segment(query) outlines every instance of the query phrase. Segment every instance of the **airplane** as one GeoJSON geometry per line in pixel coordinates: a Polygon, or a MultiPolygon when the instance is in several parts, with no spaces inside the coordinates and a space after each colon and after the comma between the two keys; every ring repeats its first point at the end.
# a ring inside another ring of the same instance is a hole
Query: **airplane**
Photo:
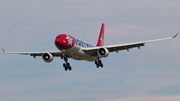
{"type": "Polygon", "coordinates": [[[176,37],[179,33],[172,37],[165,38],[153,40],[139,42],[123,44],[112,45],[104,46],[104,23],[102,23],[98,39],[98,41],[96,46],[87,42],[86,42],[74,37],[67,34],[62,34],[58,35],[55,39],[55,46],[57,47],[58,51],[53,51],[35,52],[5,52],[5,51],[2,47],[3,53],[8,54],[14,54],[29,55],[34,57],[35,59],[37,55],[38,56],[42,56],[42,58],[45,62],[49,63],[53,61],[54,57],[59,57],[66,62],[62,64],[65,69],[65,71],[70,70],[71,72],[72,68],[69,62],[68,63],[68,58],[71,58],[75,60],[81,60],[94,61],[97,68],[102,67],[103,69],[103,64],[101,60],[99,59],[104,58],[106,58],[109,54],[111,52],[117,52],[118,54],[118,51],[125,50],[129,51],[129,49],[137,47],[139,49],[141,48],[139,47],[145,46],[146,43],[164,40],[176,38],[176,37]]]}

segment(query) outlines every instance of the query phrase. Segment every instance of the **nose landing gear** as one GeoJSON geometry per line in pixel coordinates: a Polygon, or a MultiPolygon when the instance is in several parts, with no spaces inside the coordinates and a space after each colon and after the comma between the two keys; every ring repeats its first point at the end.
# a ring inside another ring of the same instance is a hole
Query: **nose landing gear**
{"type": "Polygon", "coordinates": [[[63,66],[65,69],[66,72],[69,68],[70,72],[72,69],[70,65],[70,63],[68,63],[68,57],[67,56],[63,54],[63,58],[65,61],[65,63],[63,63],[63,66]]]}

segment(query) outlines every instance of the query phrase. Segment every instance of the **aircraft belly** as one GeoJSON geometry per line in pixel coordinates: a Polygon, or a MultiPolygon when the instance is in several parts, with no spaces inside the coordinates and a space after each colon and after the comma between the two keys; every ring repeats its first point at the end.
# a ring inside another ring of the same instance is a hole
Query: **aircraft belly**
{"type": "Polygon", "coordinates": [[[73,57],[70,58],[77,60],[82,60],[93,61],[97,60],[97,57],[94,57],[90,55],[85,53],[82,51],[81,52],[81,47],[77,45],[75,45],[70,49],[66,51],[73,57]]]}

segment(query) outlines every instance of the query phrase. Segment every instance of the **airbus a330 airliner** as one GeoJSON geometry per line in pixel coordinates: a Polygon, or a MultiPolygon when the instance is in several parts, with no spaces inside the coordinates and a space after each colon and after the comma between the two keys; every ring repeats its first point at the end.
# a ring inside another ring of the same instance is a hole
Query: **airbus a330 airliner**
{"type": "Polygon", "coordinates": [[[107,57],[108,56],[110,52],[117,52],[118,54],[118,51],[125,50],[129,51],[129,49],[134,48],[136,47],[140,49],[141,46],[145,46],[146,43],[158,41],[164,40],[171,39],[175,38],[179,33],[172,37],[165,38],[153,40],[139,42],[123,44],[114,45],[104,46],[104,23],[102,23],[99,36],[98,41],[96,46],[86,42],[74,37],[67,34],[62,34],[58,35],[55,39],[55,46],[60,50],[56,51],[52,51],[38,52],[5,52],[5,51],[2,47],[3,52],[7,54],[16,54],[29,55],[34,57],[35,59],[37,55],[38,56],[42,56],[42,58],[45,62],[49,63],[52,62],[53,58],[56,57],[60,57],[66,62],[62,64],[65,69],[65,71],[70,70],[72,69],[70,65],[70,63],[68,63],[68,58],[71,58],[76,60],[80,60],[95,61],[97,68],[102,67],[103,67],[103,64],[101,60],[99,60],[103,57],[107,57]]]}

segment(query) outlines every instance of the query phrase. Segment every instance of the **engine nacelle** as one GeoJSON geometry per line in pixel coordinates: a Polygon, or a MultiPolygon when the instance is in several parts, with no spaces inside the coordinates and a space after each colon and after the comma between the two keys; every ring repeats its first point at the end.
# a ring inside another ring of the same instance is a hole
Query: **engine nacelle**
{"type": "Polygon", "coordinates": [[[45,53],[42,55],[42,59],[46,62],[48,63],[52,62],[52,61],[54,58],[52,54],[50,53],[45,53]]]}
{"type": "Polygon", "coordinates": [[[109,52],[107,48],[103,47],[97,50],[97,54],[101,57],[107,57],[109,54],[109,52]]]}

